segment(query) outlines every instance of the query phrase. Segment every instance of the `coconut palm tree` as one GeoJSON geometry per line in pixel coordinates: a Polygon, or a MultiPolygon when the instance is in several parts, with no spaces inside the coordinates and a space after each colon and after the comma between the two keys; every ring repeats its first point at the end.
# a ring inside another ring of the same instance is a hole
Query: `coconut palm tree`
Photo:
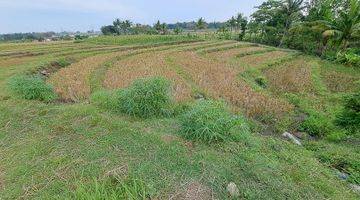
{"type": "Polygon", "coordinates": [[[196,28],[200,30],[203,29],[207,28],[206,27],[206,24],[205,19],[201,17],[202,18],[199,18],[196,24],[196,28]]]}
{"type": "Polygon", "coordinates": [[[320,21],[326,26],[326,30],[323,32],[323,36],[325,43],[331,38],[338,42],[342,50],[346,49],[349,45],[349,41],[353,38],[359,36],[360,30],[360,0],[350,0],[348,7],[340,10],[338,14],[333,19],[325,20],[320,21]]]}

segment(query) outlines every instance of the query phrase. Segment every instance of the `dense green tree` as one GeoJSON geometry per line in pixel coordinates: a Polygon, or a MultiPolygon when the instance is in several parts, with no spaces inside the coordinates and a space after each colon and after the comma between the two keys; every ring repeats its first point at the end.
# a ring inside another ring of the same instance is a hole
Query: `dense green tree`
{"type": "Polygon", "coordinates": [[[106,25],[108,26],[102,26],[101,28],[101,32],[105,35],[112,35],[116,33],[114,26],[110,25],[106,25]]]}
{"type": "Polygon", "coordinates": [[[279,45],[279,41],[280,41],[284,32],[285,26],[284,28],[285,22],[285,15],[282,11],[282,2],[275,0],[270,0],[263,2],[260,6],[256,7],[258,9],[251,16],[251,20],[249,26],[251,28],[250,32],[257,38],[254,38],[257,42],[264,43],[271,45],[279,45]]]}
{"type": "Polygon", "coordinates": [[[316,21],[319,20],[324,20],[331,19],[332,17],[332,7],[331,9],[332,2],[335,0],[310,0],[310,1],[306,3],[306,9],[308,14],[305,19],[305,21],[310,22],[316,21]]]}
{"type": "Polygon", "coordinates": [[[156,24],[154,26],[155,30],[159,33],[157,34],[160,34],[162,30],[162,25],[159,19],[156,24]]]}
{"type": "Polygon", "coordinates": [[[113,22],[113,28],[115,32],[115,34],[119,35],[126,34],[131,34],[132,22],[129,20],[127,20],[123,21],[119,19],[115,19],[113,22]]]}
{"type": "Polygon", "coordinates": [[[340,7],[339,9],[333,18],[329,18],[322,21],[326,27],[326,31],[324,31],[323,36],[325,41],[328,41],[330,39],[334,39],[338,44],[342,50],[347,48],[351,39],[359,37],[360,27],[360,0],[349,0],[347,4],[346,3],[344,7],[340,7]]]}
{"type": "Polygon", "coordinates": [[[168,30],[167,25],[166,23],[162,23],[161,26],[161,34],[163,35],[167,34],[168,30]]]}
{"type": "Polygon", "coordinates": [[[281,47],[286,37],[291,26],[294,21],[299,19],[301,15],[301,11],[305,8],[304,4],[303,6],[304,0],[285,0],[282,2],[281,9],[280,13],[281,12],[283,13],[285,18],[284,31],[279,47],[280,45],[281,47]]]}
{"type": "Polygon", "coordinates": [[[235,30],[237,26],[237,22],[234,16],[232,16],[227,22],[227,23],[231,30],[235,30]]]}
{"type": "Polygon", "coordinates": [[[236,18],[236,23],[237,29],[241,30],[240,31],[239,36],[239,40],[243,40],[243,39],[245,35],[246,29],[248,22],[246,17],[245,17],[240,13],[239,13],[236,18]]]}

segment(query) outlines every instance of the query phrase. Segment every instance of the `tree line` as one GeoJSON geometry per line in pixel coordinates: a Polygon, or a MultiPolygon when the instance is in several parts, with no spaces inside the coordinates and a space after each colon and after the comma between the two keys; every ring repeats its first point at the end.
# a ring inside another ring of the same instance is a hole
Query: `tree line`
{"type": "Polygon", "coordinates": [[[360,0],[298,0],[268,0],[257,7],[257,10],[251,15],[251,19],[247,26],[247,35],[246,40],[275,46],[296,49],[304,52],[321,56],[328,59],[335,60],[351,65],[360,67],[360,47],[359,43],[360,31],[360,0]]]}
{"type": "Polygon", "coordinates": [[[56,33],[54,32],[47,32],[41,33],[33,32],[31,33],[20,33],[2,34],[0,36],[0,41],[7,41],[24,40],[43,40],[43,39],[52,37],[56,35],[56,33]]]}
{"type": "Polygon", "coordinates": [[[124,35],[147,34],[161,34],[163,35],[171,33],[179,34],[185,30],[194,30],[192,31],[207,29],[219,29],[227,24],[223,22],[215,22],[207,23],[204,18],[200,18],[196,21],[186,22],[179,22],[172,24],[161,23],[159,19],[153,26],[138,23],[134,23],[130,20],[125,20],[115,19],[112,24],[101,27],[101,32],[105,35],[124,35]]]}

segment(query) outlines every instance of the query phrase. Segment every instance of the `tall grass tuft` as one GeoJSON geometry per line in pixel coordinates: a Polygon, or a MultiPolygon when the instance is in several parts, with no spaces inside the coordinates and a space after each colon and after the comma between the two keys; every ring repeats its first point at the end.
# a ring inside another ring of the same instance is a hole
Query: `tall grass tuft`
{"type": "Polygon", "coordinates": [[[244,123],[240,118],[232,115],[229,110],[223,102],[219,101],[203,100],[196,103],[190,110],[180,117],[181,127],[181,133],[184,137],[188,139],[210,143],[223,141],[231,136],[231,129],[237,125],[244,123]]]}
{"type": "Polygon", "coordinates": [[[171,88],[170,86],[170,82],[164,78],[160,77],[153,77],[149,78],[144,78],[136,80],[127,88],[119,91],[119,98],[121,105],[121,110],[126,114],[143,118],[158,116],[160,116],[167,113],[167,110],[170,108],[172,100],[170,93],[171,88]]]}
{"type": "Polygon", "coordinates": [[[56,99],[57,97],[56,93],[54,91],[52,86],[47,84],[46,83],[41,77],[37,76],[31,76],[22,75],[18,76],[15,76],[10,79],[8,83],[9,89],[15,94],[21,97],[22,98],[30,100],[38,100],[46,102],[50,102],[56,99]]]}
{"type": "Polygon", "coordinates": [[[91,95],[91,102],[99,107],[116,112],[121,112],[129,115],[138,117],[143,118],[154,117],[168,114],[169,115],[173,112],[171,108],[172,104],[171,91],[170,82],[164,78],[160,77],[152,77],[150,78],[144,78],[135,80],[128,88],[112,91],[100,91],[95,93],[91,95]]]}
{"type": "Polygon", "coordinates": [[[336,124],[346,129],[351,133],[360,133],[360,91],[358,91],[358,92],[348,96],[345,98],[344,107],[342,113],[338,115],[336,120],[336,124]]]}
{"type": "Polygon", "coordinates": [[[310,115],[305,121],[300,124],[299,130],[302,131],[303,131],[315,137],[323,137],[334,131],[334,126],[329,118],[323,114],[317,113],[314,110],[310,115]]]}

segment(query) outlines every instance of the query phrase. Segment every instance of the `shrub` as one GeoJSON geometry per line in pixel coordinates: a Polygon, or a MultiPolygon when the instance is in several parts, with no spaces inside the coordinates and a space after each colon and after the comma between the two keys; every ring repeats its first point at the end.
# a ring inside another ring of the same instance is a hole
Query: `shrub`
{"type": "Polygon", "coordinates": [[[322,114],[312,113],[300,126],[300,131],[302,131],[306,132],[312,136],[321,137],[322,137],[328,134],[334,128],[332,123],[330,119],[323,115],[322,114]]]}
{"type": "Polygon", "coordinates": [[[9,89],[15,94],[25,99],[32,100],[39,100],[43,101],[48,102],[55,100],[57,96],[54,91],[52,86],[47,84],[46,83],[41,77],[37,76],[27,76],[23,75],[21,76],[15,76],[10,79],[8,85],[9,85],[9,89]]]}
{"type": "Polygon", "coordinates": [[[349,49],[344,52],[339,52],[336,57],[336,60],[341,63],[349,65],[355,67],[360,67],[360,56],[359,54],[360,50],[356,49],[349,49]]]}
{"type": "Polygon", "coordinates": [[[359,130],[360,124],[360,91],[356,93],[345,98],[345,104],[342,112],[339,116],[338,114],[336,121],[337,125],[341,126],[345,128],[351,132],[354,133],[359,130]]]}
{"type": "Polygon", "coordinates": [[[99,107],[109,110],[117,112],[122,112],[130,115],[144,118],[165,115],[169,115],[175,112],[180,112],[181,107],[172,109],[172,100],[170,94],[170,83],[166,79],[159,77],[154,77],[150,78],[145,78],[134,81],[132,85],[125,89],[121,89],[112,91],[99,91],[92,94],[90,98],[90,102],[99,107]]]}
{"type": "Polygon", "coordinates": [[[144,118],[163,115],[167,113],[172,101],[170,94],[170,85],[169,81],[164,78],[158,77],[149,78],[139,79],[135,81],[127,89],[121,90],[117,94],[119,98],[120,103],[121,111],[127,114],[144,118]]]}
{"type": "Polygon", "coordinates": [[[207,100],[203,100],[198,102],[187,112],[180,117],[181,127],[181,133],[185,138],[190,139],[197,141],[201,141],[209,143],[222,141],[229,137],[231,129],[235,126],[241,122],[240,118],[233,116],[223,102],[207,100]]]}

